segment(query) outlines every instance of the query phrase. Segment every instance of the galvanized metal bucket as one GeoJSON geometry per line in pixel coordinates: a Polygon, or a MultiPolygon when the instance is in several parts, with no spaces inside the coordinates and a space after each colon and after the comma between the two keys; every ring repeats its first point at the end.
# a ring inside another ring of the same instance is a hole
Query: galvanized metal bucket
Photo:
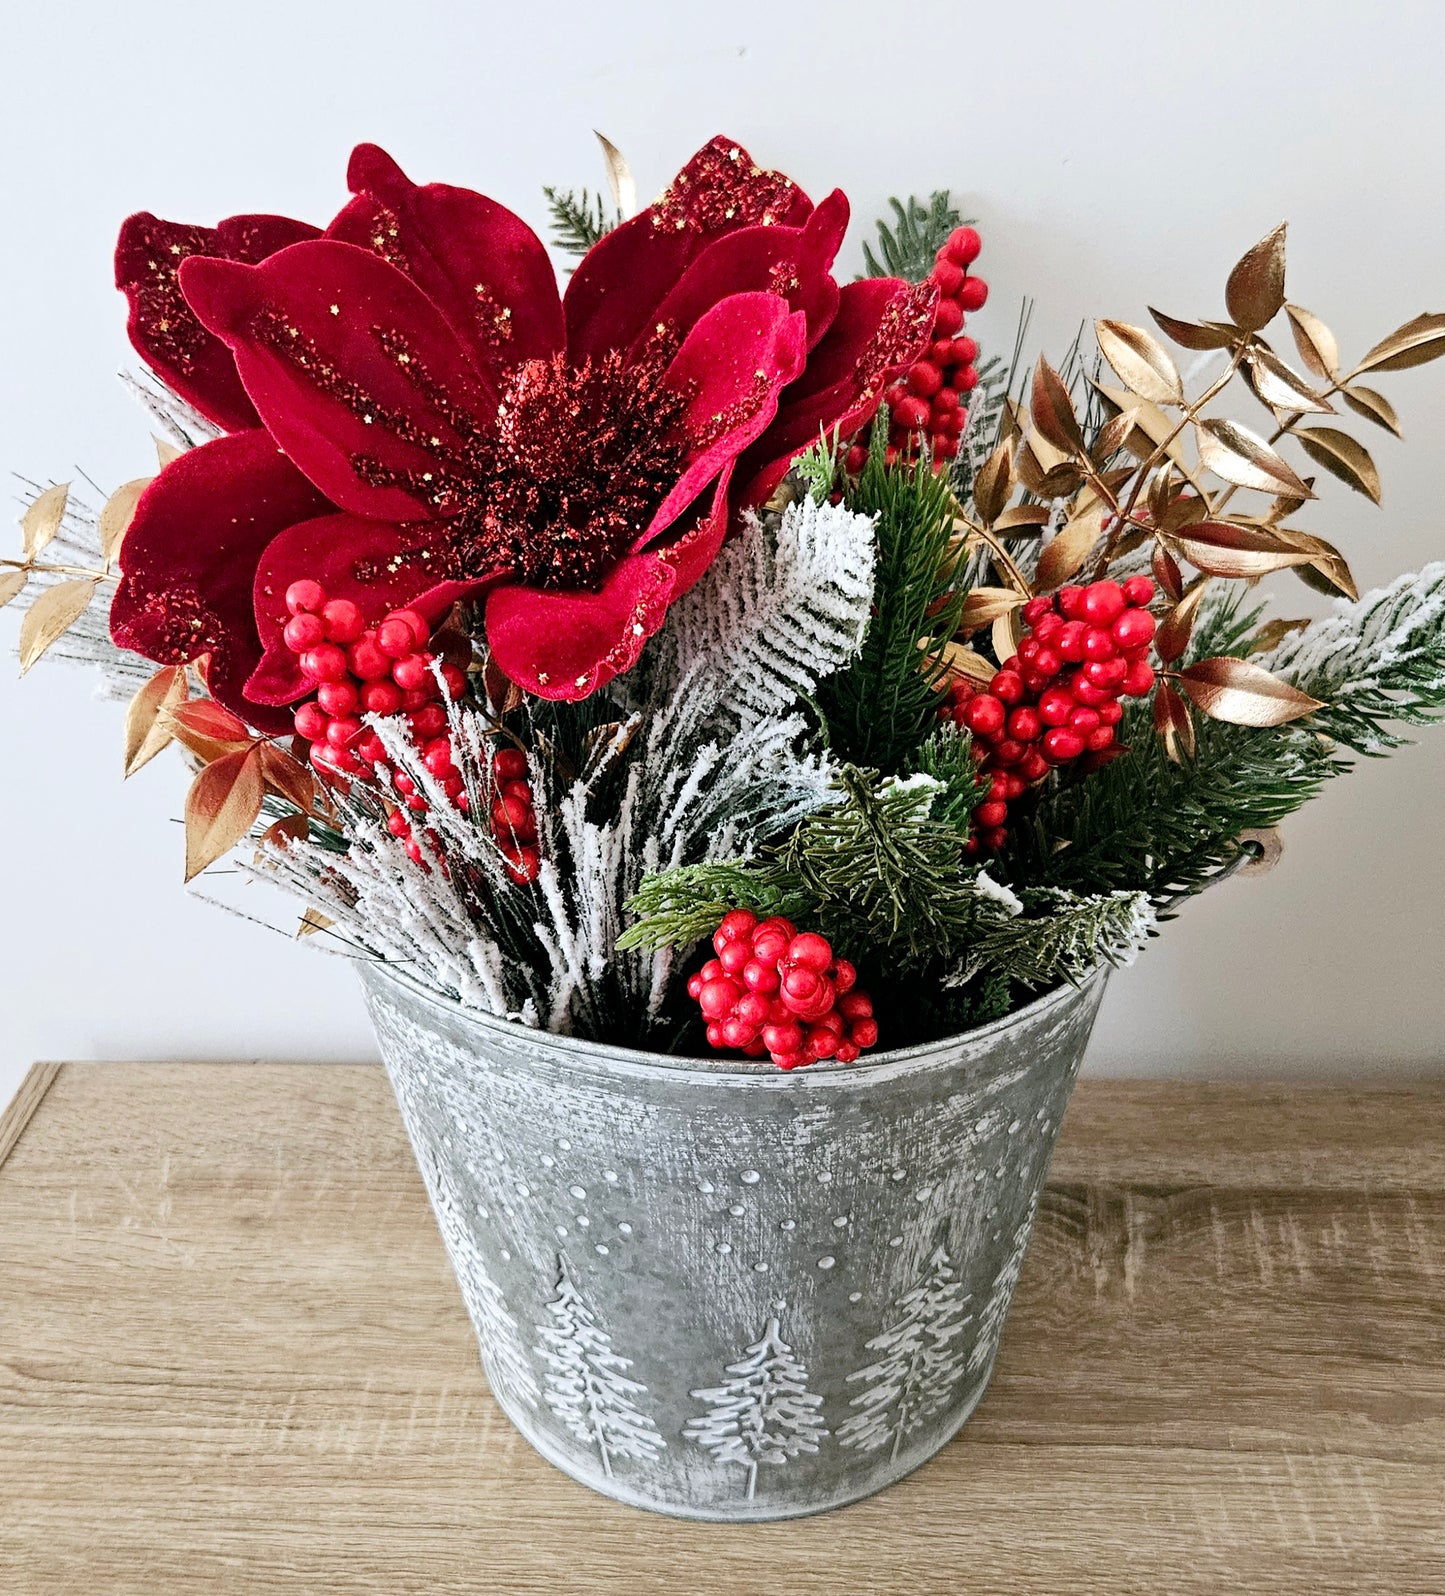
{"type": "Polygon", "coordinates": [[[981,1398],[990,1376],[1057,1133],[1103,992],[1107,972],[1049,994],[1001,1022],[934,1044],[785,1074],[743,1059],[692,1060],[638,1053],[551,1035],[470,1013],[381,964],[360,965],[370,1016],[501,1407],[537,1450],[575,1479],[621,1501],[679,1516],[732,1522],[808,1515],[867,1496],[921,1465],[953,1436],[981,1398]]]}

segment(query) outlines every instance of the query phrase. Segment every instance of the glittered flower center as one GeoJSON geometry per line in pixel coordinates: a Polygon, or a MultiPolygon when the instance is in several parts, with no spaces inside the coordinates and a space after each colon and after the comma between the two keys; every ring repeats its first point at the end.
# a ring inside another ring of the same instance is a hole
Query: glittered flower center
{"type": "Polygon", "coordinates": [[[562,356],[526,362],[514,371],[499,404],[497,432],[475,470],[453,536],[464,566],[475,573],[505,568],[531,585],[595,589],[643,534],[685,465],[684,395],[664,384],[661,359],[625,365],[621,354],[612,353],[575,369],[562,356]]]}

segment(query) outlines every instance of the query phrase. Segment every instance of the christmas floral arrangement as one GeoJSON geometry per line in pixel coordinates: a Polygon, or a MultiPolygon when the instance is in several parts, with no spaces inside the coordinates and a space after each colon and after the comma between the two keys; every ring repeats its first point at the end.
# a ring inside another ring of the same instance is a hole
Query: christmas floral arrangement
{"type": "Polygon", "coordinates": [[[1445,564],[1360,597],[1343,553],[1305,528],[1323,479],[1379,502],[1379,478],[1356,423],[1400,431],[1378,379],[1445,354],[1445,315],[1421,315],[1349,362],[1319,318],[1286,299],[1283,226],[1250,250],[1227,276],[1223,319],[1099,322],[1060,365],[981,355],[964,321],[986,301],[978,236],[943,194],[896,206],[853,282],[834,272],[850,211],[841,191],[818,202],[720,137],[691,159],[655,203],[637,210],[627,165],[607,144],[612,200],[548,190],[558,247],[577,256],[563,289],[549,250],[517,216],[472,190],[411,182],[381,150],[362,145],[349,164],[350,199],[325,229],[267,214],[198,226],[133,215],[121,230],[115,269],[146,376],[134,383],[163,433],[159,474],[124,486],[93,514],[64,486],[35,488],[21,558],[0,562],[0,601],[21,600],[23,668],[50,649],[97,661],[127,697],[126,773],[177,741],[196,770],[185,813],[188,879],[226,855],[303,900],[303,929],[348,955],[394,962],[439,995],[527,1026],[655,1051],[732,1053],[787,1069],[953,1034],[1138,951],[1160,916],[1268,843],[1272,827],[1337,775],[1445,709],[1445,564]],[[1337,599],[1323,619],[1296,619],[1258,584],[1276,574],[1337,599]]]}

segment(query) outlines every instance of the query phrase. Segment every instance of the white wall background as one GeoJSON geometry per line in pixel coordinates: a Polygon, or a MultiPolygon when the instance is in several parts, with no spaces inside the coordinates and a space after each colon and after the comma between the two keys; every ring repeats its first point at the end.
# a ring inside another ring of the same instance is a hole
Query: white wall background
{"type": "MultiPolygon", "coordinates": [[[[1429,0],[1365,7],[1339,0],[1126,1],[813,6],[746,0],[705,7],[658,0],[500,5],[431,0],[250,0],[242,6],[13,2],[2,9],[4,242],[0,249],[1,467],[49,480],[85,472],[108,488],[153,468],[146,421],[113,380],[130,357],[109,264],[117,223],[134,208],[201,222],[240,210],[274,210],[324,221],[341,203],[350,144],[380,141],[417,177],[477,186],[541,223],[541,183],[598,184],[593,126],[609,132],[651,193],[706,137],[724,130],[819,194],[838,183],[854,200],[852,249],[889,194],[953,186],[980,220],[993,302],[970,330],[1003,342],[1024,292],[1039,300],[1038,335],[1059,354],[1083,317],[1142,319],[1148,302],[1185,316],[1218,314],[1228,265],[1282,216],[1291,220],[1291,295],[1329,320],[1350,354],[1422,309],[1445,309],[1445,208],[1439,199],[1445,7],[1429,0]]],[[[374,1052],[347,968],[194,903],[181,887],[180,771],[164,759],[122,786],[118,706],[94,703],[75,671],[42,665],[22,683],[0,670],[0,1103],[35,1058],[360,1059],[374,1052]]],[[[1445,733],[1342,782],[1288,825],[1286,860],[1268,879],[1232,883],[1195,904],[1111,991],[1090,1061],[1096,1073],[1369,1077],[1445,1067],[1445,854],[1441,845],[1445,733]]],[[[1413,442],[1371,434],[1387,490],[1383,513],[1343,490],[1328,493],[1311,526],[1346,546],[1363,586],[1444,554],[1445,363],[1388,379],[1413,442]]],[[[0,640],[13,647],[15,617],[0,616],[0,640]]]]}

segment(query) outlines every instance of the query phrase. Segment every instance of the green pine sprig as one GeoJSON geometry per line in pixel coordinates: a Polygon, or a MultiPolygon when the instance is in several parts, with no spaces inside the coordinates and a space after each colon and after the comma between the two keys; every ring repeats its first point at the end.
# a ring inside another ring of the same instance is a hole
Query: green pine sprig
{"type": "Polygon", "coordinates": [[[563,252],[580,258],[623,219],[621,214],[608,205],[601,194],[593,194],[588,190],[564,190],[544,185],[543,190],[551,218],[551,238],[554,246],[563,252]]]}
{"type": "Polygon", "coordinates": [[[953,204],[948,190],[934,191],[926,207],[913,195],[904,203],[895,198],[888,200],[895,219],[891,226],[881,218],[877,223],[878,254],[865,243],[864,256],[868,276],[899,276],[914,283],[923,281],[933,270],[936,254],[953,230],[962,224],[963,218],[953,204]]]}

